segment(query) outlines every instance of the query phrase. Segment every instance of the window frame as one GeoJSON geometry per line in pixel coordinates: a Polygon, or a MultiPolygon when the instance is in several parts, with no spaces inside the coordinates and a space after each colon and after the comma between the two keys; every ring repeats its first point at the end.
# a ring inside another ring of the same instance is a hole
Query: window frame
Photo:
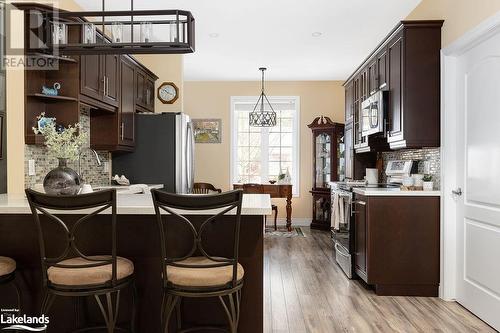
{"type": "MultiPolygon", "coordinates": [[[[293,197],[300,197],[300,96],[267,96],[271,104],[272,104],[284,101],[292,101],[295,105],[295,113],[293,124],[295,130],[292,134],[293,149],[291,154],[295,157],[293,164],[295,172],[294,171],[291,178],[296,180],[292,190],[293,194],[293,197]]],[[[230,189],[236,181],[234,178],[237,173],[236,169],[237,153],[238,148],[237,143],[237,128],[238,130],[237,118],[235,115],[235,106],[239,103],[248,103],[253,104],[257,103],[259,96],[230,96],[230,122],[231,126],[230,157],[230,189]]],[[[262,146],[266,148],[265,150],[267,154],[269,150],[268,139],[268,135],[262,135],[262,146]]],[[[261,160],[261,165],[268,172],[268,167],[269,158],[261,160]]],[[[266,130],[268,134],[268,128],[262,128],[266,130]]]]}

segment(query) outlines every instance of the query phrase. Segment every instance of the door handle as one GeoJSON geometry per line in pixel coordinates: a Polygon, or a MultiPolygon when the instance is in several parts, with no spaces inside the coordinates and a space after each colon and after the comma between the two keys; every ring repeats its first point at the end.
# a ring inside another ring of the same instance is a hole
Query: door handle
{"type": "Polygon", "coordinates": [[[452,190],[452,194],[457,196],[461,196],[462,194],[462,190],[459,186],[456,190],[452,190]]]}

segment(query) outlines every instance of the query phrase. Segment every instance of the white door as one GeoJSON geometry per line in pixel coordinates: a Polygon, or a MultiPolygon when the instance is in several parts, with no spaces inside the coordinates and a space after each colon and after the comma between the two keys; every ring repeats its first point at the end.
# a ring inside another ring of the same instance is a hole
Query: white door
{"type": "Polygon", "coordinates": [[[458,85],[457,122],[458,127],[457,136],[457,184],[462,190],[462,195],[458,196],[457,227],[457,301],[479,317],[498,330],[500,329],[500,32],[474,46],[457,58],[457,81],[458,85]]]}

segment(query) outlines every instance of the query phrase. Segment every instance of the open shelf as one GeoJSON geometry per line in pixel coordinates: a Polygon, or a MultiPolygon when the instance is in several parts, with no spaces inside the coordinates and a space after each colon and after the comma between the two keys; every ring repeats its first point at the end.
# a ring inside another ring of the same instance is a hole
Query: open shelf
{"type": "Polygon", "coordinates": [[[78,101],[78,99],[73,97],[63,96],[58,95],[56,96],[47,95],[39,93],[35,93],[33,94],[29,94],[27,95],[28,97],[44,99],[48,100],[61,101],[78,101]]]}
{"type": "Polygon", "coordinates": [[[54,59],[63,62],[73,63],[77,64],[79,62],[75,59],[70,57],[57,56],[49,54],[41,53],[30,53],[26,55],[28,56],[43,57],[49,59],[54,59]]]}

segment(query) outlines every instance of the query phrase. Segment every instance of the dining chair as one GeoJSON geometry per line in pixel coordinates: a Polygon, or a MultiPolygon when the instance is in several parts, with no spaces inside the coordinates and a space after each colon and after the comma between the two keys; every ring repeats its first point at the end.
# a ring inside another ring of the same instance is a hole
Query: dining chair
{"type": "Polygon", "coordinates": [[[135,331],[136,301],[134,278],[134,264],[128,259],[117,256],[116,243],[116,190],[103,190],[92,193],[72,196],[53,196],[27,189],[26,193],[38,234],[39,248],[42,271],[42,283],[44,296],[42,301],[41,314],[48,314],[56,297],[72,297],[77,298],[89,296],[93,296],[104,318],[105,325],[80,329],[76,331],[105,330],[109,333],[117,331],[135,331]],[[83,249],[79,247],[80,234],[90,220],[98,214],[110,209],[109,219],[111,223],[109,242],[110,254],[89,254],[83,249]],[[127,286],[133,289],[130,329],[126,330],[116,326],[121,292],[127,286]],[[55,213],[66,214],[72,210],[83,210],[83,216],[79,216],[75,223],[68,223],[55,213]],[[62,232],[58,233],[51,232],[50,242],[45,240],[48,228],[52,229],[57,228],[62,232]],[[55,244],[59,244],[58,251],[54,251],[55,244]]]}
{"type": "Polygon", "coordinates": [[[168,193],[160,190],[152,190],[152,193],[160,236],[163,291],[161,318],[163,332],[168,333],[170,318],[174,309],[177,309],[177,327],[180,332],[207,329],[221,329],[216,326],[191,327],[183,331],[180,305],[183,298],[197,299],[202,298],[218,298],[229,324],[229,332],[237,333],[240,312],[241,292],[243,287],[244,269],[238,261],[240,234],[241,209],[243,192],[239,190],[230,191],[221,194],[193,196],[168,193]],[[205,232],[212,229],[223,220],[222,216],[233,211],[231,221],[233,228],[229,236],[223,240],[227,242],[228,252],[225,256],[212,253],[208,248],[211,234],[205,232]],[[173,224],[175,220],[180,221],[192,232],[192,245],[188,244],[187,253],[175,255],[168,251],[172,247],[179,247],[175,240],[167,238],[169,222],[173,224]],[[193,219],[192,214],[205,210],[213,213],[203,213],[202,223],[196,223],[193,219]],[[163,218],[165,212],[170,214],[169,219],[163,218]]]}
{"type": "Polygon", "coordinates": [[[192,193],[195,194],[209,194],[212,192],[222,193],[222,190],[218,188],[215,188],[215,186],[209,183],[199,182],[193,184],[193,188],[192,193]]]}

